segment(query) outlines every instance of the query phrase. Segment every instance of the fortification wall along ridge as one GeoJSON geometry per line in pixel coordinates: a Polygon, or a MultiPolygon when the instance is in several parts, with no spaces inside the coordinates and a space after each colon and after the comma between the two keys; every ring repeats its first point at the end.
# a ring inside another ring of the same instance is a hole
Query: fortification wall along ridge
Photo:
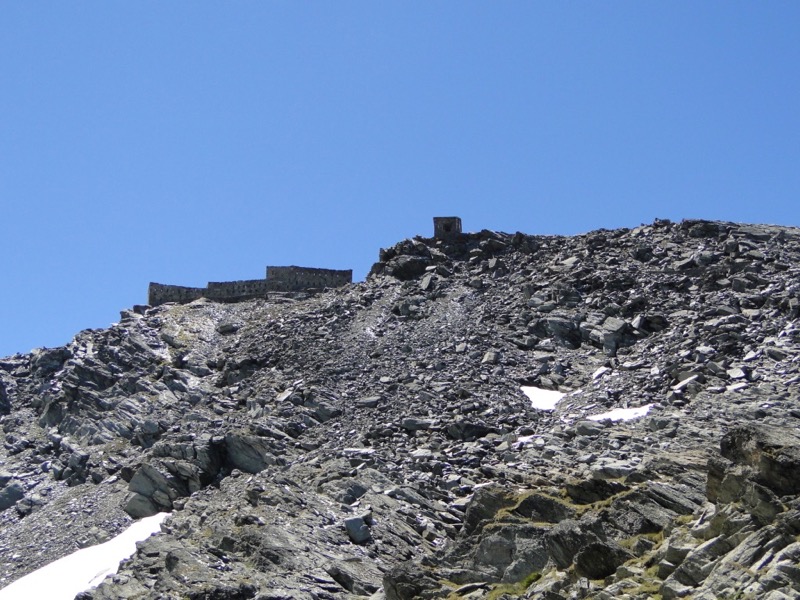
{"type": "Polygon", "coordinates": [[[292,266],[268,266],[266,270],[266,280],[284,288],[284,291],[300,291],[308,289],[331,287],[340,287],[352,283],[352,270],[315,269],[292,266]]]}
{"type": "Polygon", "coordinates": [[[168,302],[187,303],[204,296],[205,288],[189,287],[182,286],[168,285],[150,282],[148,292],[148,304],[155,306],[168,302]]]}
{"type": "Polygon", "coordinates": [[[242,280],[227,282],[209,282],[205,292],[204,297],[215,300],[244,299],[259,297],[263,297],[268,291],[280,291],[271,286],[269,281],[262,279],[256,280],[242,280]]]}
{"type": "Polygon", "coordinates": [[[201,297],[221,301],[236,301],[266,296],[270,292],[297,292],[330,287],[339,287],[352,283],[352,270],[341,270],[310,268],[293,266],[278,267],[267,266],[265,279],[230,281],[232,282],[209,282],[206,287],[188,287],[162,284],[150,282],[148,293],[148,304],[155,306],[168,302],[188,303],[201,297]]]}
{"type": "MultiPolygon", "coordinates": [[[[148,293],[148,304],[154,306],[169,302],[187,303],[202,297],[222,301],[232,301],[263,297],[270,292],[298,292],[326,288],[340,287],[352,283],[352,270],[340,270],[291,266],[266,266],[265,279],[232,281],[228,282],[210,282],[204,288],[168,285],[150,282],[148,293]]],[[[434,217],[434,237],[438,239],[450,240],[458,238],[462,233],[462,225],[460,217],[434,217]]]]}

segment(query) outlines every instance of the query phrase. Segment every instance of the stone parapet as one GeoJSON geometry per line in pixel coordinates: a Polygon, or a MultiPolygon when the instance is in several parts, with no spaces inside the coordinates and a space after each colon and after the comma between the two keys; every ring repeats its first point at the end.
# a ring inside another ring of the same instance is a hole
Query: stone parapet
{"type": "Polygon", "coordinates": [[[283,288],[275,291],[300,291],[308,289],[331,287],[339,287],[352,283],[352,270],[339,270],[290,266],[268,266],[266,272],[266,280],[283,288]]]}
{"type": "Polygon", "coordinates": [[[262,279],[255,280],[242,280],[227,282],[209,282],[205,292],[204,297],[214,300],[241,300],[259,297],[263,297],[270,291],[276,291],[269,281],[262,279]]]}
{"type": "Polygon", "coordinates": [[[200,298],[205,298],[217,301],[235,301],[266,297],[269,292],[299,292],[316,289],[339,287],[352,283],[352,270],[341,270],[310,268],[292,266],[284,267],[268,266],[266,279],[244,280],[225,282],[209,282],[206,287],[191,287],[168,285],[150,282],[148,293],[148,304],[155,306],[168,302],[187,303],[200,298]]]}
{"type": "Polygon", "coordinates": [[[148,304],[154,306],[169,302],[187,303],[197,299],[203,297],[207,288],[188,287],[182,286],[168,285],[150,282],[148,292],[148,304]]]}

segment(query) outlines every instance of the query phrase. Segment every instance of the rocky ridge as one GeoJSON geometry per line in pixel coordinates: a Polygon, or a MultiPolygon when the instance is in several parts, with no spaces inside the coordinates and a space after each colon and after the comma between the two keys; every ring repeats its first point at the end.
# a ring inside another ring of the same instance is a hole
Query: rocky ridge
{"type": "Polygon", "coordinates": [[[692,220],[676,223],[658,219],[653,225],[567,237],[483,232],[442,240],[414,237],[382,251],[366,282],[312,296],[280,296],[231,304],[205,301],[126,310],[110,329],[82,331],[68,346],[0,359],[0,422],[4,435],[0,481],[0,586],[80,547],[108,539],[136,518],[167,510],[173,514],[119,571],[82,599],[141,598],[497,598],[800,598],[800,403],[800,229],[692,220]],[[520,387],[560,391],[564,396],[553,411],[536,410],[520,387]],[[611,410],[637,408],[647,415],[629,420],[595,419],[611,410]]]}

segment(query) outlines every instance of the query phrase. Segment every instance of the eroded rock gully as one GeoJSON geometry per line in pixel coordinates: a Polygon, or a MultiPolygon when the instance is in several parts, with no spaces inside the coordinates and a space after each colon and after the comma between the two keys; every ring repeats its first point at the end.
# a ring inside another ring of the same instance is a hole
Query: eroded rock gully
{"type": "Polygon", "coordinates": [[[108,539],[136,518],[166,510],[173,515],[112,578],[80,597],[90,599],[458,598],[800,598],[800,403],[800,231],[794,228],[701,221],[659,221],[646,226],[567,237],[482,232],[444,241],[415,237],[383,251],[366,282],[312,296],[280,296],[229,304],[201,301],[123,311],[120,322],[107,330],[83,331],[68,346],[0,359],[0,413],[4,438],[0,458],[0,586],[80,547],[108,539]],[[553,411],[535,409],[520,386],[560,391],[564,396],[553,411]],[[639,408],[647,414],[630,420],[592,420],[609,410],[639,408]]]}

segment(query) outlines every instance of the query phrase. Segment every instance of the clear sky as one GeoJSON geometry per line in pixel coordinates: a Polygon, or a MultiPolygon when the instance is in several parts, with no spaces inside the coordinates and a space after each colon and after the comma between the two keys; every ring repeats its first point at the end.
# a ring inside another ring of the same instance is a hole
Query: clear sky
{"type": "Polygon", "coordinates": [[[103,327],[118,319],[118,310],[145,302],[149,281],[186,285],[262,277],[266,264],[353,268],[357,280],[363,279],[381,247],[418,234],[431,235],[433,216],[461,215],[465,230],[491,229],[539,234],[567,234],[650,222],[655,218],[699,218],[800,225],[800,2],[561,2],[343,2],[3,2],[0,7],[0,356],[64,344],[81,329],[103,327]]]}

